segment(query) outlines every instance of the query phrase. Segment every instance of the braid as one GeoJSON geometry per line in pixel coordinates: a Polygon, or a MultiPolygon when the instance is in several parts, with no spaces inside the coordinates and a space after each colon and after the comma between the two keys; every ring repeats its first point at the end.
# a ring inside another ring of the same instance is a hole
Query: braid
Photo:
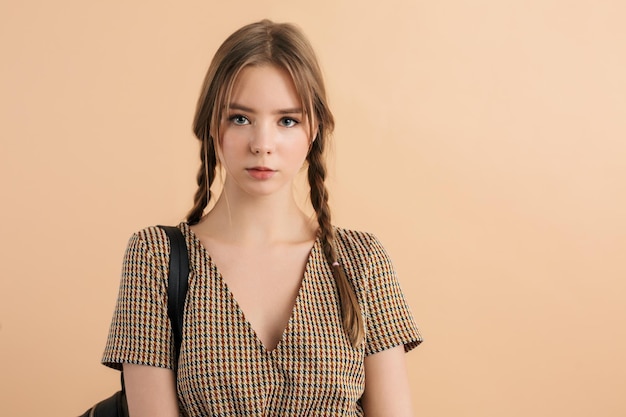
{"type": "Polygon", "coordinates": [[[203,214],[204,210],[208,204],[211,196],[210,188],[215,177],[216,161],[215,153],[213,150],[213,140],[209,135],[208,139],[201,141],[202,145],[200,151],[201,165],[197,175],[197,180],[198,188],[194,196],[194,205],[186,217],[189,224],[194,224],[198,223],[203,214]]]}
{"type": "Polygon", "coordinates": [[[343,326],[353,346],[357,347],[362,343],[364,336],[364,325],[356,295],[343,267],[339,263],[335,243],[335,236],[331,221],[330,209],[328,203],[328,193],[324,182],[326,175],[326,169],[324,160],[322,156],[322,140],[317,139],[312,143],[312,147],[307,159],[309,163],[308,172],[308,179],[311,191],[310,190],[311,203],[316,213],[324,255],[331,268],[337,287],[341,310],[343,326]]]}

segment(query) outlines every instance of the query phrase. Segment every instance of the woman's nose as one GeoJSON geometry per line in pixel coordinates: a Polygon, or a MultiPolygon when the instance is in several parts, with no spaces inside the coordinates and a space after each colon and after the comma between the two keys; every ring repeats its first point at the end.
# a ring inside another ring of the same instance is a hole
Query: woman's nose
{"type": "Polygon", "coordinates": [[[250,143],[250,149],[252,153],[257,155],[262,154],[269,154],[273,153],[275,149],[276,136],[276,131],[272,127],[268,126],[257,125],[253,131],[250,143]]]}

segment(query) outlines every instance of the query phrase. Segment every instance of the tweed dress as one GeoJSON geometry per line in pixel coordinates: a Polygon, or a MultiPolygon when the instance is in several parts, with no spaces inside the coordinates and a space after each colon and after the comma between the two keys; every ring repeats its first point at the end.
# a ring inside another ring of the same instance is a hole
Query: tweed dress
{"type": "MultiPolygon", "coordinates": [[[[355,288],[366,330],[365,341],[359,348],[353,348],[343,329],[334,278],[323,254],[320,240],[313,244],[292,313],[281,339],[275,349],[268,351],[257,336],[221,276],[210,256],[186,222],[179,225],[187,241],[190,264],[189,288],[186,300],[182,343],[178,365],[177,388],[181,415],[190,417],[223,416],[363,416],[360,400],[365,386],[364,360],[366,356],[399,345],[408,351],[420,344],[421,338],[385,250],[374,235],[335,227],[340,260],[355,288]]],[[[131,236],[125,255],[119,294],[102,362],[118,370],[124,362],[174,369],[171,326],[167,314],[167,289],[169,242],[163,229],[149,226],[131,236]]]]}

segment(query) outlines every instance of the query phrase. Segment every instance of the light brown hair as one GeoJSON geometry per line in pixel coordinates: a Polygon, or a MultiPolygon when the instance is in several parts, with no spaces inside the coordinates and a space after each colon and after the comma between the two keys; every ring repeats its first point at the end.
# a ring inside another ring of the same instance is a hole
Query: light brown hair
{"type": "Polygon", "coordinates": [[[329,137],[334,128],[334,119],[328,107],[323,79],[314,51],[303,33],[294,25],[263,20],[240,28],[225,40],[216,53],[206,74],[197,105],[193,126],[194,133],[201,142],[200,154],[202,163],[197,176],[198,187],[194,200],[194,205],[186,219],[192,225],[199,221],[211,197],[211,185],[215,179],[217,160],[216,138],[220,138],[220,124],[238,74],[245,66],[270,64],[284,69],[291,75],[309,123],[309,133],[316,134],[306,159],[308,164],[307,172],[310,189],[310,199],[318,221],[320,239],[325,257],[334,275],[340,301],[343,326],[353,346],[358,347],[364,339],[364,327],[360,309],[354,289],[337,257],[335,237],[328,200],[328,192],[325,185],[326,167],[324,152],[329,137]]]}

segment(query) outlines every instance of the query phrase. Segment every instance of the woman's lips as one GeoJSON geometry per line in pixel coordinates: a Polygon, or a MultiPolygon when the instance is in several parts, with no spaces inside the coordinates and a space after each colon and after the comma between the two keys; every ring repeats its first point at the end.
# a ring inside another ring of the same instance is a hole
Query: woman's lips
{"type": "Polygon", "coordinates": [[[255,179],[260,180],[265,180],[271,178],[276,172],[276,171],[266,167],[255,167],[251,168],[247,168],[246,170],[249,174],[249,175],[255,179]]]}

